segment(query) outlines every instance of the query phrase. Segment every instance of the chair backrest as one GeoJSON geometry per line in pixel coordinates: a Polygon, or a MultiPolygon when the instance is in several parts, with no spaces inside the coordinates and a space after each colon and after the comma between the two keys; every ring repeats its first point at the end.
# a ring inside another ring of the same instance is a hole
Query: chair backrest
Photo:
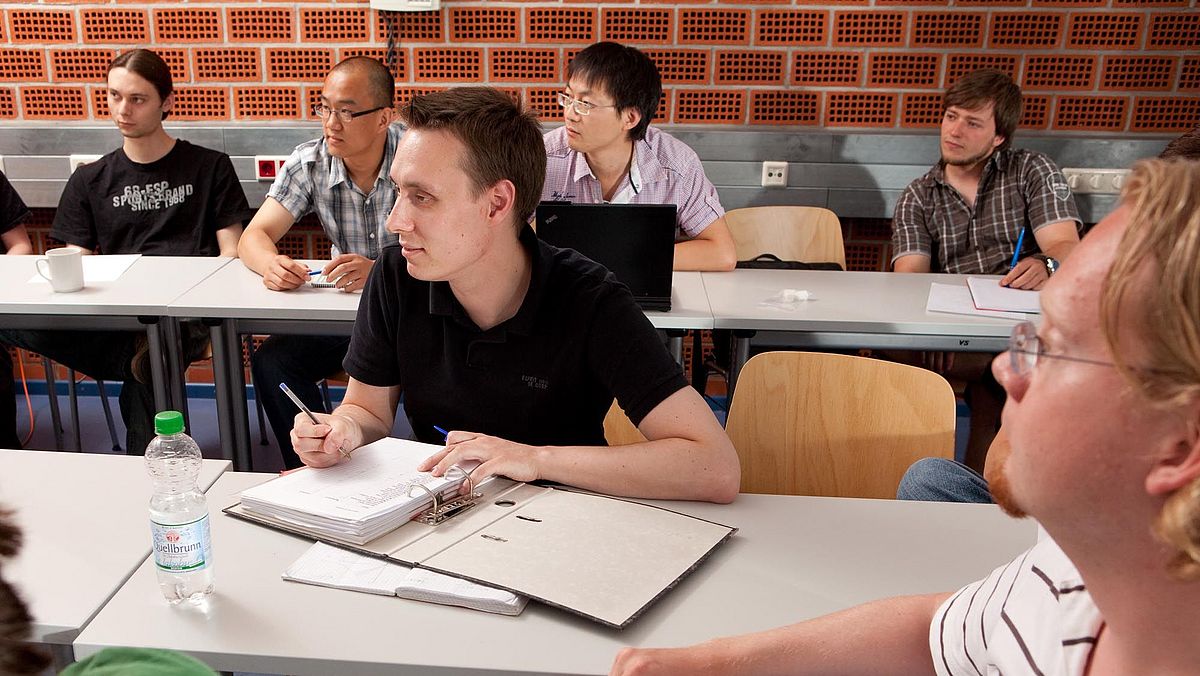
{"type": "Polygon", "coordinates": [[[735,242],[737,261],[751,260],[764,253],[770,253],[785,261],[816,262],[838,262],[844,270],[846,266],[844,246],[840,222],[836,214],[828,209],[803,206],[767,206],[736,209],[726,212],[726,221],[735,242]]]}
{"type": "Polygon", "coordinates": [[[741,372],[725,427],[740,457],[742,475],[741,492],[850,497],[893,498],[901,477],[911,464],[922,457],[954,457],[955,399],[950,385],[939,374],[912,366],[855,356],[798,352],[766,352],[751,358],[741,372]]]}
{"type": "Polygon", "coordinates": [[[618,446],[647,441],[646,437],[632,423],[614,399],[603,423],[606,442],[611,446],[618,446]]]}

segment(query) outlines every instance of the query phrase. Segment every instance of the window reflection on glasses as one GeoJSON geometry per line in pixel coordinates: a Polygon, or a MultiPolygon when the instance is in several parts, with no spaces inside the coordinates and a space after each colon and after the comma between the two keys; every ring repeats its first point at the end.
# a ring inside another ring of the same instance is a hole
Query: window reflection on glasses
{"type": "Polygon", "coordinates": [[[331,114],[335,114],[342,123],[349,123],[356,118],[385,109],[387,106],[380,106],[364,111],[354,112],[347,109],[334,110],[324,104],[315,104],[312,110],[313,114],[323,120],[328,119],[331,114]]]}
{"type": "Polygon", "coordinates": [[[1026,378],[1030,376],[1041,358],[1057,359],[1097,365],[1115,367],[1113,362],[1088,359],[1063,355],[1046,353],[1043,345],[1037,334],[1036,326],[1031,322],[1025,321],[1015,325],[1009,339],[1008,350],[1012,372],[1021,377],[1026,378]]]}
{"type": "Polygon", "coordinates": [[[558,100],[559,104],[563,109],[572,108],[577,115],[586,116],[590,114],[593,109],[602,108],[616,108],[615,104],[605,105],[599,105],[576,99],[565,93],[558,93],[558,100]]]}

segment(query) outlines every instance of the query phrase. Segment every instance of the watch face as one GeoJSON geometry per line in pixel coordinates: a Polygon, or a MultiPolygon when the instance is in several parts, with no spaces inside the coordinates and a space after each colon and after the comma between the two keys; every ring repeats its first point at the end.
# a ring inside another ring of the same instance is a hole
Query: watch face
{"type": "Polygon", "coordinates": [[[1057,259],[1047,256],[1044,259],[1048,271],[1051,275],[1055,273],[1059,267],[1059,262],[1057,259]]]}

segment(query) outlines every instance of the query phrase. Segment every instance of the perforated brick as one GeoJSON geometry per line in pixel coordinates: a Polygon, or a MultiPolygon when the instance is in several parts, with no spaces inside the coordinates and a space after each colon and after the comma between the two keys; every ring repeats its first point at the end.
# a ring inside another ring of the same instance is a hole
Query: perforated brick
{"type": "Polygon", "coordinates": [[[907,12],[891,10],[878,10],[868,11],[849,10],[836,12],[834,17],[833,46],[902,46],[905,41],[907,12]]]}
{"type": "Polygon", "coordinates": [[[414,53],[414,81],[419,82],[444,81],[471,82],[477,83],[483,80],[483,50],[479,48],[415,48],[414,53]]]}
{"type": "Polygon", "coordinates": [[[799,5],[813,5],[830,6],[864,6],[870,4],[870,0],[796,0],[794,4],[799,5]]]}
{"type": "Polygon", "coordinates": [[[196,81],[230,81],[241,82],[262,81],[261,56],[257,48],[218,47],[220,48],[197,48],[193,54],[196,81]]]}
{"type": "Polygon", "coordinates": [[[66,10],[35,10],[13,9],[8,11],[8,20],[13,44],[34,43],[71,43],[76,42],[75,20],[73,12],[66,10]]]}
{"type": "MultiPolygon", "coordinates": [[[[384,47],[349,47],[339,50],[338,61],[357,56],[372,58],[387,66],[388,62],[388,50],[384,47]]],[[[394,80],[399,81],[408,80],[408,49],[394,49],[394,58],[390,68],[394,80]]]]}
{"type": "Polygon", "coordinates": [[[755,44],[760,45],[800,46],[823,45],[827,42],[827,28],[830,14],[826,11],[804,10],[763,10],[756,13],[755,36],[755,44]]]}
{"type": "Polygon", "coordinates": [[[1192,3],[1190,0],[1113,0],[1113,7],[1185,7],[1192,3]]]}
{"type": "Polygon", "coordinates": [[[300,116],[300,90],[294,87],[235,87],[233,91],[234,99],[234,111],[237,119],[283,119],[294,120],[300,116]]]}
{"type": "Polygon", "coordinates": [[[97,119],[109,117],[110,113],[107,97],[107,89],[104,87],[93,87],[90,92],[90,97],[92,101],[93,117],[97,119]]]}
{"type": "Polygon", "coordinates": [[[656,8],[624,8],[604,7],[602,11],[603,38],[610,41],[646,44],[670,44],[673,38],[673,10],[656,8]]]}
{"type": "Polygon", "coordinates": [[[647,49],[644,53],[654,62],[660,73],[663,82],[677,84],[705,84],[710,82],[710,54],[709,50],[693,49],[647,49]]]}
{"type": "Polygon", "coordinates": [[[1107,50],[1118,49],[1133,49],[1140,46],[1143,15],[1139,13],[1079,13],[1071,15],[1067,36],[1067,47],[1075,49],[1100,48],[1107,50]]]}
{"type": "Polygon", "coordinates": [[[1107,90],[1124,90],[1165,91],[1170,89],[1178,57],[1132,56],[1108,55],[1104,59],[1100,88],[1107,90]]]}
{"type": "Polygon", "coordinates": [[[1140,97],[1136,100],[1130,131],[1187,132],[1200,127],[1200,97],[1168,96],[1140,97]]]}
{"type": "Polygon", "coordinates": [[[149,42],[147,14],[144,10],[128,9],[83,9],[81,13],[84,43],[119,43],[142,44],[149,42]]]}
{"type": "Polygon", "coordinates": [[[8,87],[0,87],[0,119],[14,119],[16,116],[16,96],[14,90],[8,87]]]}
{"type": "Polygon", "coordinates": [[[214,8],[191,7],[193,8],[156,8],[153,14],[155,40],[162,43],[216,43],[223,42],[223,25],[220,9],[214,8]]]}
{"type": "Polygon", "coordinates": [[[1067,7],[1071,8],[1096,7],[1103,7],[1108,5],[1108,0],[1032,0],[1032,7],[1067,7]]]}
{"type": "Polygon", "coordinates": [[[1120,131],[1124,129],[1129,102],[1127,97],[1098,96],[1058,96],[1053,123],[1054,128],[1060,130],[1103,131],[1120,131]]]}
{"type": "Polygon", "coordinates": [[[175,92],[175,102],[171,112],[171,120],[216,120],[229,118],[229,93],[227,89],[222,87],[196,87],[176,87],[175,92]]]}
{"type": "Polygon", "coordinates": [[[867,74],[867,87],[904,88],[939,88],[941,58],[940,54],[905,52],[903,53],[873,53],[870,57],[867,74]]]}
{"type": "Polygon", "coordinates": [[[894,122],[897,102],[897,94],[880,92],[830,92],[826,98],[825,126],[834,127],[892,127],[894,122]]]}
{"type": "Polygon", "coordinates": [[[0,81],[43,81],[47,80],[44,50],[0,48],[0,81]]]}
{"type": "Polygon", "coordinates": [[[944,82],[946,87],[950,87],[961,76],[979,69],[990,69],[999,70],[1006,73],[1012,78],[1016,78],[1019,56],[1008,54],[982,53],[971,53],[969,54],[950,54],[947,59],[946,73],[944,82]]]}
{"type": "Polygon", "coordinates": [[[1152,17],[1146,41],[1146,48],[1151,49],[1184,50],[1194,51],[1200,47],[1200,12],[1159,13],[1152,17]]]}
{"type": "Polygon", "coordinates": [[[293,11],[292,7],[229,7],[227,11],[229,42],[290,42],[294,40],[293,11]]]}
{"type": "Polygon", "coordinates": [[[884,266],[888,259],[886,252],[888,244],[880,243],[854,242],[856,243],[844,243],[847,270],[854,271],[881,271],[885,270],[884,266]]]}
{"type": "Polygon", "coordinates": [[[531,87],[526,89],[526,104],[530,110],[537,111],[539,120],[544,122],[559,121],[564,120],[564,112],[558,102],[558,95],[561,89],[557,87],[531,87]]]}
{"type": "Polygon", "coordinates": [[[187,49],[181,48],[169,48],[157,46],[154,49],[167,64],[171,72],[175,84],[191,81],[191,77],[189,71],[189,54],[187,49]]]}
{"type": "Polygon", "coordinates": [[[1059,45],[1065,16],[1056,12],[999,12],[992,15],[988,44],[992,47],[1015,48],[1052,48],[1059,45]]]}
{"type": "Polygon", "coordinates": [[[267,68],[267,81],[288,81],[321,82],[333,65],[333,54],[331,48],[266,48],[265,53],[267,68]]]}
{"type": "Polygon", "coordinates": [[[783,51],[750,50],[724,51],[718,50],[717,56],[715,80],[716,84],[735,84],[762,85],[783,84],[786,70],[787,53],[783,51]]]}
{"type": "Polygon", "coordinates": [[[108,65],[117,54],[117,50],[107,49],[50,49],[49,54],[54,80],[60,82],[99,82],[105,80],[108,65]]]}
{"type": "Polygon", "coordinates": [[[402,86],[396,88],[396,103],[397,109],[402,109],[403,106],[407,104],[415,97],[446,90],[446,87],[424,87],[402,86]]]}
{"type": "Polygon", "coordinates": [[[960,6],[1000,7],[1014,7],[1025,6],[1028,0],[955,0],[955,5],[960,6]]]}
{"type": "Polygon", "coordinates": [[[751,21],[750,11],[743,9],[680,9],[679,42],[683,44],[730,44],[741,45],[748,44],[751,21]]]}
{"type": "Polygon", "coordinates": [[[673,90],[664,88],[661,96],[659,105],[651,119],[654,123],[663,124],[671,121],[672,100],[673,90]]]}
{"type": "Polygon", "coordinates": [[[519,9],[512,7],[452,7],[450,11],[450,43],[473,42],[515,42],[519,40],[519,9]]]}
{"type": "Polygon", "coordinates": [[[792,85],[827,86],[858,86],[861,82],[861,70],[862,55],[861,51],[845,52],[817,52],[797,51],[794,56],[792,72],[792,85]]]}
{"type": "Polygon", "coordinates": [[[560,80],[559,71],[558,50],[551,48],[490,48],[489,53],[489,80],[495,82],[556,82],[560,80]]]}
{"type": "Polygon", "coordinates": [[[982,45],[985,22],[985,13],[957,11],[955,12],[914,12],[913,17],[912,37],[910,44],[914,47],[978,47],[982,45]]]}
{"type": "Polygon", "coordinates": [[[1200,56],[1190,56],[1184,58],[1180,73],[1179,81],[1177,86],[1179,91],[1200,91],[1200,56]]]}
{"type": "Polygon", "coordinates": [[[820,124],[820,107],[821,93],[809,91],[775,91],[753,90],[751,96],[749,119],[749,124],[780,125],[797,125],[814,126],[820,124]]]}
{"type": "Polygon", "coordinates": [[[51,120],[74,119],[84,119],[88,117],[85,93],[82,86],[28,86],[20,88],[22,115],[26,120],[44,119],[51,120]]]}
{"type": "Polygon", "coordinates": [[[745,120],[745,90],[677,90],[674,117],[675,123],[740,124],[745,120]]]}
{"type": "Polygon", "coordinates": [[[369,40],[370,25],[367,7],[323,7],[321,8],[301,8],[300,13],[300,27],[301,43],[317,42],[333,42],[342,43],[365,42],[369,40]]]}
{"type": "Polygon", "coordinates": [[[440,42],[444,41],[443,22],[445,9],[435,11],[423,12],[374,12],[376,29],[376,41],[386,44],[390,34],[403,42],[440,42]]]}
{"type": "Polygon", "coordinates": [[[1093,55],[1075,55],[1058,54],[1041,56],[1033,55],[1026,57],[1022,82],[1022,88],[1032,90],[1089,90],[1094,86],[1097,63],[1097,57],[1093,55]]]}
{"type": "Polygon", "coordinates": [[[526,9],[526,41],[533,43],[591,43],[595,41],[597,18],[596,9],[591,7],[542,7],[526,9]]]}
{"type": "Polygon", "coordinates": [[[943,115],[941,94],[927,93],[905,93],[902,98],[901,111],[901,127],[922,128],[940,127],[943,115]]]}
{"type": "Polygon", "coordinates": [[[876,6],[931,6],[935,5],[946,6],[950,4],[949,0],[875,0],[876,6]]]}
{"type": "MultiPolygon", "coordinates": [[[[317,121],[322,121],[312,111],[317,104],[321,103],[322,87],[304,87],[302,94],[302,111],[305,119],[317,121]]],[[[393,92],[393,105],[395,105],[395,95],[393,92]]]]}
{"type": "Polygon", "coordinates": [[[1023,129],[1044,129],[1049,125],[1051,97],[1047,95],[1025,94],[1023,98],[1022,114],[1018,126],[1023,129]]]}

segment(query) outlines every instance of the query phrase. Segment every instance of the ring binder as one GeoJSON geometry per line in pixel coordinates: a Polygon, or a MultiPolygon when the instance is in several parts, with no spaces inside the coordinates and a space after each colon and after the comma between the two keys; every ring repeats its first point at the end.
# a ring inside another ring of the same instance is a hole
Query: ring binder
{"type": "Polygon", "coordinates": [[[412,520],[429,525],[438,525],[442,522],[474,507],[482,496],[481,492],[476,492],[470,473],[455,465],[445,472],[448,479],[451,472],[457,471],[463,475],[463,482],[467,488],[467,494],[445,501],[436,493],[423,484],[416,484],[410,487],[408,493],[408,497],[414,497],[413,490],[419,488],[429,495],[432,500],[431,508],[421,513],[412,520]]]}

